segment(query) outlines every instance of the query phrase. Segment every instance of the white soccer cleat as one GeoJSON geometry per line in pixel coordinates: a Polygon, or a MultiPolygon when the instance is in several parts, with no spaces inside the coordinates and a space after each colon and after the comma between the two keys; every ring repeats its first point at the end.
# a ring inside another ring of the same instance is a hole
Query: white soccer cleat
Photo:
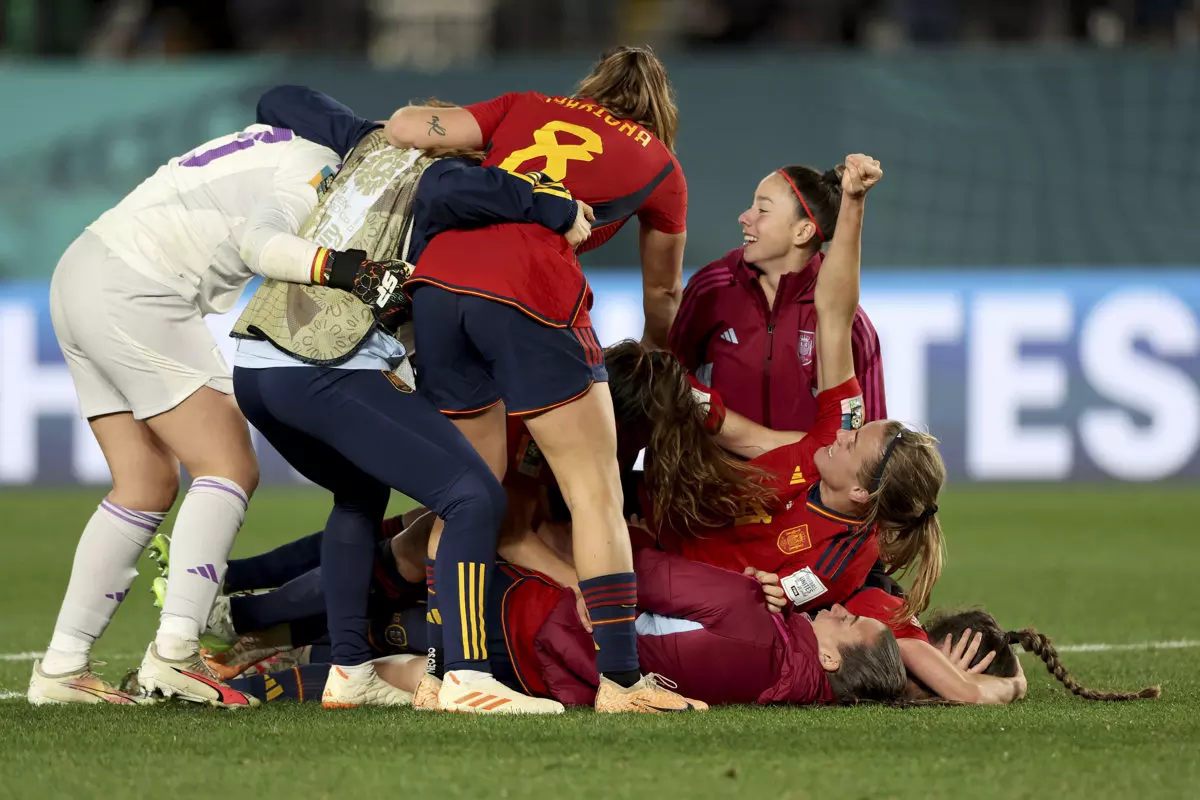
{"type": "Polygon", "coordinates": [[[158,693],[166,697],[223,708],[257,707],[262,704],[257,698],[234,689],[221,682],[198,653],[181,660],[166,659],[158,654],[156,646],[151,643],[137,672],[137,681],[140,689],[148,695],[158,693]]]}
{"type": "Polygon", "coordinates": [[[33,705],[79,704],[97,704],[101,703],[127,705],[138,704],[138,699],[118,689],[94,674],[89,667],[74,673],[59,675],[49,675],[42,671],[40,661],[35,661],[27,692],[27,701],[33,705]]]}
{"type": "Polygon", "coordinates": [[[562,714],[565,707],[557,701],[527,696],[508,687],[488,674],[465,682],[460,680],[453,672],[447,672],[438,693],[437,709],[441,711],[481,714],[562,714]]]}
{"type": "Polygon", "coordinates": [[[386,682],[375,671],[374,666],[368,664],[364,670],[355,669],[348,673],[345,668],[334,665],[330,669],[322,696],[322,706],[327,709],[354,708],[369,706],[412,706],[413,695],[386,682]]]}
{"type": "Polygon", "coordinates": [[[438,711],[438,698],[443,682],[434,675],[429,673],[424,673],[414,693],[413,708],[424,711],[438,711]]]}
{"type": "Polygon", "coordinates": [[[230,597],[226,595],[218,595],[215,599],[207,618],[204,635],[217,639],[227,645],[231,645],[238,640],[238,635],[234,628],[231,614],[230,597]]]}

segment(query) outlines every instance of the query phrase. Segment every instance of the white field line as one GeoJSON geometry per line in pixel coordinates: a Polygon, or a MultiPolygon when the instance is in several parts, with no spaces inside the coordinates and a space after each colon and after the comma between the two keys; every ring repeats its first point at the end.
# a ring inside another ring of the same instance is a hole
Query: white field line
{"type": "MultiPolygon", "coordinates": [[[[1200,640],[1165,640],[1123,644],[1101,643],[1088,643],[1061,645],[1057,646],[1057,650],[1062,653],[1097,653],[1164,649],[1165,650],[1200,648],[1200,640]]],[[[15,662],[26,662],[41,658],[44,653],[30,651],[18,653],[0,653],[0,661],[15,662]]],[[[0,691],[0,701],[24,698],[24,692],[0,691]]],[[[122,659],[134,658],[136,655],[115,656],[122,659]]]]}
{"type": "MultiPolygon", "coordinates": [[[[40,659],[44,656],[44,653],[39,651],[29,651],[18,653],[0,653],[0,662],[22,662],[40,659]]],[[[136,658],[140,658],[142,654],[120,654],[107,657],[123,660],[136,658]]]]}
{"type": "MultiPolygon", "coordinates": [[[[1183,639],[1116,644],[1112,643],[1089,643],[1056,645],[1057,651],[1065,653],[1115,652],[1164,649],[1189,649],[1200,648],[1200,640],[1183,639]]],[[[26,662],[42,658],[45,653],[37,651],[14,653],[0,653],[0,662],[26,662]]],[[[109,657],[117,659],[129,659],[137,657],[142,654],[121,654],[109,657]]]]}
{"type": "Polygon", "coordinates": [[[1056,649],[1060,652],[1106,652],[1163,649],[1188,649],[1200,647],[1200,640],[1169,640],[1137,643],[1121,644],[1091,643],[1068,645],[1056,645],[1056,649]]]}

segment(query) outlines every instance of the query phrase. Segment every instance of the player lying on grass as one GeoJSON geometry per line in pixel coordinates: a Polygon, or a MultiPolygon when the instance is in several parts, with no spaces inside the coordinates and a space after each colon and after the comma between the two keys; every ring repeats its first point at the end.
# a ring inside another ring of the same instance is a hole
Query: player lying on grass
{"type": "MultiPolygon", "coordinates": [[[[730,516],[743,501],[765,502],[770,493],[758,482],[762,474],[722,450],[709,435],[709,410],[693,393],[685,370],[677,359],[666,351],[648,351],[635,341],[623,341],[605,349],[605,361],[613,393],[621,457],[631,463],[645,446],[653,444],[658,455],[645,473],[650,502],[662,515],[697,525],[730,516]]],[[[239,630],[272,625],[272,605],[321,597],[309,583],[287,583],[318,565],[322,538],[318,532],[262,556],[231,562],[225,580],[226,591],[279,586],[281,591],[265,603],[267,617],[241,617],[242,604],[256,602],[234,597],[217,602],[232,603],[239,630]]],[[[505,482],[509,500],[505,531],[532,530],[546,513],[543,498],[545,487],[553,482],[548,466],[520,420],[510,420],[509,467],[505,482]]],[[[549,551],[537,536],[505,536],[501,543],[500,556],[529,568],[542,570],[564,584],[577,584],[574,568],[549,551]]],[[[396,520],[389,520],[382,528],[394,532],[396,520]]],[[[436,594],[428,612],[437,615],[436,594]]],[[[165,552],[164,542],[156,540],[158,551],[165,552]]]]}
{"type": "MultiPolygon", "coordinates": [[[[761,593],[746,601],[728,572],[697,565],[706,588],[714,576],[721,591],[708,599],[711,606],[734,598],[731,606],[705,614],[679,610],[687,604],[674,597],[661,601],[670,614],[643,613],[638,628],[647,638],[641,643],[658,659],[664,645],[684,644],[700,655],[698,665],[682,664],[680,690],[711,703],[746,702],[745,693],[761,685],[762,677],[748,683],[729,679],[718,668],[705,675],[703,665],[723,664],[756,632],[765,630],[761,593]],[[729,636],[728,649],[714,642],[712,636],[729,636]],[[657,639],[650,637],[687,633],[690,637],[657,639]],[[725,581],[735,593],[724,594],[725,581]],[[707,620],[706,635],[697,635],[707,620]]],[[[573,619],[571,598],[544,576],[507,565],[498,595],[502,613],[496,615],[515,632],[502,646],[511,648],[496,671],[549,691],[548,677],[564,702],[588,703],[586,684],[572,671],[581,657],[568,635],[579,622],[578,607],[573,619]],[[532,656],[527,642],[533,637],[532,656]]],[[[977,610],[934,614],[927,627],[943,657],[963,673],[1008,689],[1018,698],[1024,696],[1027,681],[1011,646],[1018,644],[1044,661],[1049,672],[1070,691],[1084,699],[1114,701],[1158,697],[1158,686],[1134,692],[1108,692],[1082,687],[1062,664],[1050,640],[1032,627],[1005,633],[988,613],[977,610]]],[[[419,582],[422,524],[418,523],[391,541],[376,570],[377,609],[372,618],[378,670],[385,678],[402,686],[413,686],[421,667],[395,655],[422,651],[421,628],[417,620],[419,582]],[[409,583],[409,600],[401,599],[404,582],[409,583]]],[[[281,640],[278,647],[321,642],[319,627],[303,617],[307,610],[297,599],[282,602],[268,595],[232,598],[239,630],[252,631],[247,620],[267,620],[259,609],[271,609],[270,625],[293,624],[292,641],[281,640]],[[289,612],[300,618],[287,620],[289,612]]],[[[234,685],[263,699],[309,700],[317,697],[330,666],[316,663],[269,674],[245,677],[234,685]]],[[[277,650],[260,647],[265,635],[254,631],[239,639],[240,648],[220,656],[235,667],[218,665],[216,669],[232,677],[277,650]]],[[[639,552],[639,576],[659,583],[665,574],[672,577],[673,593],[690,584],[689,567],[682,567],[673,556],[666,566],[639,552]]],[[[270,560],[279,575],[295,562],[296,546],[255,557],[264,562],[255,568],[266,571],[270,560]]],[[[908,699],[946,698],[910,674],[908,699]]],[[[743,677],[756,675],[756,656],[751,654],[743,677]]],[[[832,619],[847,616],[839,609],[831,609],[832,619]]],[[[831,687],[844,687],[830,674],[831,687]]],[[[322,658],[314,648],[313,661],[322,658]]]]}
{"type": "MultiPolygon", "coordinates": [[[[637,625],[643,670],[664,676],[684,693],[706,703],[817,703],[899,699],[906,682],[894,637],[882,622],[853,616],[839,606],[812,616],[796,613],[781,619],[764,611],[761,586],[753,578],[645,548],[634,555],[639,581],[637,625]]],[[[535,696],[552,697],[567,705],[592,705],[599,682],[592,639],[577,593],[534,571],[503,564],[488,593],[486,613],[492,623],[488,651],[493,673],[517,689],[535,696]]],[[[419,589],[417,554],[426,532],[417,523],[383,547],[375,573],[373,645],[378,656],[391,656],[375,663],[378,674],[404,691],[415,692],[424,671],[419,630],[412,628],[413,590],[419,589]],[[413,653],[410,659],[396,658],[406,651],[413,653]]],[[[231,599],[232,621],[254,641],[263,635],[242,630],[248,620],[313,628],[306,621],[320,605],[293,598],[281,604],[275,592],[231,599]],[[280,612],[290,604],[292,619],[280,612]]],[[[314,700],[331,666],[311,664],[278,674],[237,678],[231,684],[262,697],[314,700]]],[[[231,677],[239,671],[232,657],[245,661],[264,655],[266,650],[247,655],[245,643],[235,655],[218,656],[214,668],[231,677]]],[[[504,699],[483,694],[464,702],[486,704],[504,699]]],[[[309,575],[290,583],[320,584],[309,575]]],[[[295,637],[289,645],[310,643],[295,637]]]]}

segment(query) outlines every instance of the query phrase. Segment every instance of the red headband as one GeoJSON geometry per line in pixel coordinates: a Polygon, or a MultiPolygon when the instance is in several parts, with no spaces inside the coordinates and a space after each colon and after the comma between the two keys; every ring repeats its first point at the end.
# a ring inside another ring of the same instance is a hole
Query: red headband
{"type": "Polygon", "coordinates": [[[826,241],[825,237],[820,227],[802,195],[790,176],[786,173],[784,169],[779,169],[778,173],[783,176],[792,189],[799,200],[807,216],[813,224],[822,243],[826,241]]]}

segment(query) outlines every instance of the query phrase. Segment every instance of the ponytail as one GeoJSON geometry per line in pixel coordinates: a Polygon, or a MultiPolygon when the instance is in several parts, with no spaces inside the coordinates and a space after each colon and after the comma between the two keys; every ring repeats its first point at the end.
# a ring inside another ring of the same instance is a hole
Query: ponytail
{"type": "Polygon", "coordinates": [[[1083,699],[1097,701],[1122,701],[1158,698],[1161,694],[1160,686],[1153,686],[1134,692],[1104,692],[1081,686],[1059,660],[1058,653],[1050,639],[1032,627],[1005,632],[988,612],[978,608],[960,611],[935,613],[924,626],[931,642],[936,646],[948,635],[955,645],[968,627],[975,634],[981,634],[981,644],[972,662],[973,667],[990,652],[995,652],[995,657],[985,670],[985,674],[1006,678],[1016,676],[1019,666],[1012,645],[1020,644],[1025,651],[1036,655],[1043,660],[1049,672],[1070,691],[1083,699]]]}
{"type": "Polygon", "coordinates": [[[1050,639],[1033,627],[1005,633],[1008,644],[1020,644],[1025,651],[1037,655],[1045,664],[1048,671],[1072,693],[1086,700],[1101,701],[1126,701],[1138,699],[1153,699],[1161,696],[1161,687],[1156,685],[1132,692],[1116,692],[1095,690],[1081,686],[1059,660],[1058,653],[1050,639]]]}
{"type": "Polygon", "coordinates": [[[928,607],[932,590],[942,571],[944,562],[944,538],[938,515],[937,499],[946,478],[945,466],[937,449],[937,441],[932,435],[907,429],[899,422],[887,421],[884,435],[887,443],[879,462],[865,464],[857,477],[861,485],[872,487],[863,523],[864,530],[874,526],[877,532],[881,558],[892,572],[913,573],[914,577],[903,606],[897,611],[896,620],[904,620],[920,613],[928,607]]]}

